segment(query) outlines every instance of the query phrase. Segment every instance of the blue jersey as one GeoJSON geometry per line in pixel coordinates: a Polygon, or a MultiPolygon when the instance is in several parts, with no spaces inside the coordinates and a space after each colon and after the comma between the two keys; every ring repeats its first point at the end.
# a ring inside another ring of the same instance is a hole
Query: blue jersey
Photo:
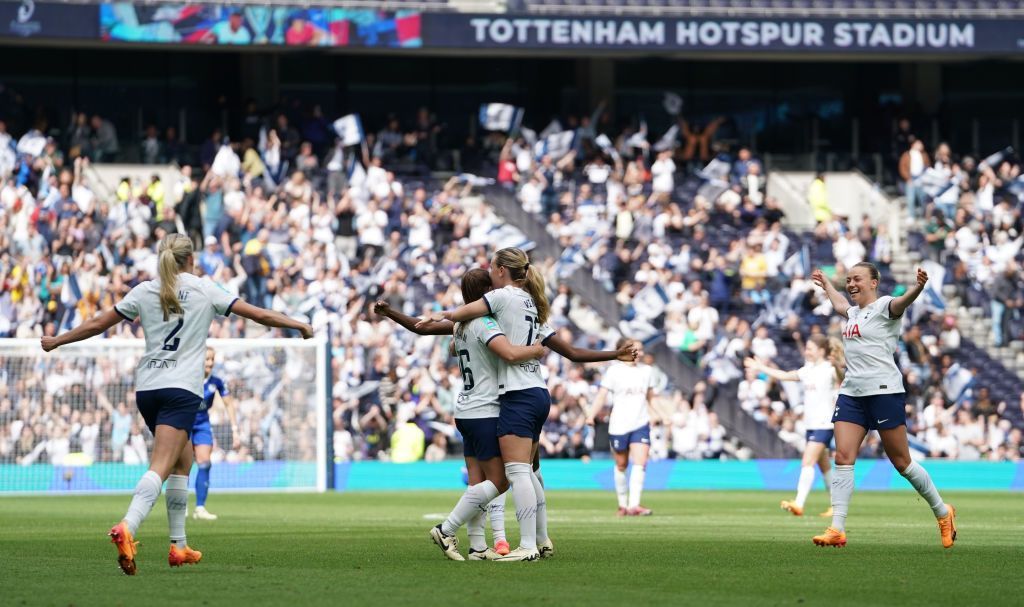
{"type": "Polygon", "coordinates": [[[220,378],[211,375],[204,381],[204,391],[203,400],[196,415],[195,425],[206,423],[209,421],[209,408],[213,405],[216,393],[223,397],[229,396],[229,393],[224,382],[220,378]]]}

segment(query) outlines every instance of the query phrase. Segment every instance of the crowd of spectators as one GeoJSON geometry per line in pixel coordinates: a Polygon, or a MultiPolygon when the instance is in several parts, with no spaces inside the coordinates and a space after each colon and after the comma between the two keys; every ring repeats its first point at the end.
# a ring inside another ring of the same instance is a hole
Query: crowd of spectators
{"type": "MultiPolygon", "coordinates": [[[[843,217],[831,212],[823,175],[815,177],[806,197],[817,227],[803,235],[783,228],[780,206],[764,192],[765,169],[750,149],[713,146],[714,158],[703,168],[682,157],[686,147],[667,146],[651,155],[625,132],[613,150],[586,141],[563,158],[533,158],[520,140],[509,143],[505,155],[516,162],[511,181],[525,210],[536,215],[567,252],[560,261],[561,272],[590,267],[594,278],[613,293],[621,308],[626,332],[664,342],[682,357],[699,366],[712,386],[736,386],[743,409],[798,448],[803,444],[799,386],[781,386],[741,366],[746,355],[800,367],[799,351],[810,334],[821,332],[837,337],[842,328],[826,298],[807,279],[812,266],[821,267],[835,281],[859,261],[873,261],[883,272],[882,292],[900,291],[888,270],[894,258],[888,223],[874,223],[867,217],[843,217]],[[677,169],[689,165],[690,175],[677,169]]],[[[1023,457],[1020,432],[1024,427],[1024,399],[1014,394],[994,403],[987,387],[976,385],[977,370],[960,364],[958,319],[922,301],[908,320],[899,358],[907,382],[909,427],[919,453],[941,457],[1012,459],[1023,457]]],[[[1021,245],[1021,203],[1016,194],[1018,166],[1008,151],[983,163],[950,164],[948,146],[941,145],[938,154],[952,175],[963,172],[950,215],[960,226],[925,230],[928,245],[943,253],[935,259],[950,263],[946,283],[958,285],[966,300],[989,293],[998,344],[1024,337],[1019,323],[1024,291],[1015,260],[1021,245]]],[[[931,187],[913,193],[929,225],[944,221],[941,197],[931,187]]],[[[880,454],[877,436],[865,443],[865,454],[880,454]]]]}
{"type": "MultiPolygon", "coordinates": [[[[46,137],[40,154],[18,151],[15,162],[0,177],[0,323],[0,336],[32,338],[70,328],[117,301],[135,285],[157,275],[154,243],[168,232],[188,233],[197,246],[197,271],[251,302],[310,319],[319,332],[328,334],[333,357],[335,449],[337,459],[435,459],[459,451],[451,420],[459,373],[443,339],[417,337],[370,313],[369,304],[380,297],[412,315],[459,304],[458,282],[465,269],[486,264],[495,246],[523,244],[522,233],[498,219],[473,186],[481,180],[463,175],[441,182],[396,174],[388,168],[432,149],[430,144],[392,136],[401,131],[392,121],[363,149],[319,146],[288,131],[286,116],[273,115],[253,124],[262,144],[244,136],[238,146],[216,131],[199,149],[196,166],[184,163],[173,177],[124,178],[107,197],[92,179],[96,147],[72,149],[46,137]]],[[[46,374],[63,380],[26,384],[46,366],[36,354],[4,357],[5,384],[0,406],[0,462],[144,461],[147,434],[134,413],[128,362],[114,384],[104,379],[111,360],[82,358],[56,363],[46,374]]],[[[225,418],[214,415],[218,444],[215,460],[312,459],[314,394],[287,386],[257,387],[249,367],[268,377],[281,376],[270,364],[282,358],[255,353],[221,354],[218,365],[239,403],[241,447],[232,450],[225,418]]],[[[595,432],[584,424],[581,407],[597,388],[600,367],[584,368],[553,356],[545,364],[555,402],[542,442],[546,457],[588,457],[594,449],[595,432]]],[[[658,421],[655,444],[658,456],[717,457],[733,448],[699,394],[688,397],[666,387],[658,402],[667,412],[658,421]]],[[[209,336],[227,338],[281,334],[231,318],[215,321],[209,336]]],[[[562,288],[552,292],[553,325],[567,331],[571,293],[562,288]]],[[[618,335],[611,331],[601,335],[566,337],[590,347],[608,347],[618,335]]],[[[141,337],[140,326],[124,323],[110,330],[109,337],[141,337]]],[[[146,148],[158,160],[168,149],[156,142],[146,148]]],[[[536,260],[554,280],[554,260],[536,260]]],[[[16,150],[18,138],[0,141],[16,150]]]]}
{"type": "MultiPolygon", "coordinates": [[[[173,230],[192,236],[199,251],[198,270],[247,300],[308,319],[329,337],[334,363],[335,454],[339,459],[435,459],[459,450],[450,421],[459,368],[448,359],[444,339],[417,337],[370,313],[368,304],[381,297],[412,316],[459,303],[458,280],[466,269],[484,264],[496,245],[519,245],[524,237],[494,214],[475,187],[483,180],[463,174],[441,183],[412,174],[437,162],[441,129],[425,110],[404,123],[390,120],[361,147],[343,148],[307,127],[292,128],[287,114],[260,115],[251,107],[241,131],[228,140],[219,129],[200,148],[194,166],[186,162],[172,179],[123,180],[110,196],[102,196],[90,181],[90,163],[103,157],[103,121],[85,120],[77,149],[46,138],[36,155],[20,153],[0,176],[0,335],[31,338],[71,327],[122,297],[133,285],[155,275],[154,240],[173,230]]],[[[721,146],[687,125],[653,146],[628,127],[603,146],[587,118],[566,123],[577,132],[574,148],[558,156],[535,156],[531,141],[492,133],[465,143],[458,152],[519,197],[566,249],[561,259],[539,260],[552,286],[567,272],[586,266],[623,307],[622,331],[641,338],[660,338],[703,371],[706,380],[686,394],[666,384],[657,397],[652,438],[653,457],[743,457],[716,420],[714,402],[740,391],[744,409],[798,444],[800,399],[760,378],[744,377],[741,362],[745,356],[784,360],[810,332],[839,332],[829,304],[807,279],[811,262],[837,277],[864,258],[886,269],[893,255],[885,225],[832,215],[822,178],[814,180],[808,200],[818,227],[806,235],[783,229],[780,205],[765,193],[765,167],[750,149],[721,146]]],[[[913,432],[933,455],[970,457],[966,442],[950,450],[946,435],[967,436],[956,429],[968,421],[980,428],[987,449],[972,439],[979,457],[1018,458],[1022,410],[1018,402],[992,402],[951,355],[958,337],[955,318],[922,312],[903,345],[913,432]],[[927,409],[941,395],[945,412],[927,409]],[[918,331],[922,349],[907,346],[918,331]]],[[[74,425],[112,424],[120,403],[89,402],[76,421],[52,413],[73,405],[62,386],[29,400],[10,388],[0,406],[0,457],[23,461],[49,451],[38,444],[81,434],[74,425]]],[[[600,367],[578,367],[554,356],[544,362],[555,404],[541,440],[546,457],[589,457],[598,438],[583,422],[582,408],[599,384],[600,367]]],[[[1019,243],[1020,204],[1001,197],[988,214],[963,207],[973,191],[962,194],[955,212],[980,223],[989,242],[1019,243]]],[[[225,451],[223,458],[273,458],[281,452],[266,446],[273,423],[261,434],[250,430],[242,453],[225,451]]],[[[211,337],[252,337],[258,329],[237,320],[220,320],[211,329],[211,337]]],[[[567,316],[572,295],[564,286],[552,292],[555,326],[572,332],[567,316]]],[[[155,128],[147,130],[149,159],[167,159],[155,128]]],[[[575,335],[574,341],[593,347],[612,343],[613,329],[596,336],[575,335]]],[[[260,424],[283,405],[272,400],[245,421],[260,424]]],[[[0,148],[17,150],[17,141],[0,125],[0,148]]],[[[1003,302],[1011,336],[1018,301],[1003,302]]],[[[139,327],[122,323],[112,335],[139,336],[139,327]]],[[[960,261],[969,278],[986,262],[960,261]]],[[[126,450],[101,450],[101,458],[123,458],[126,450]]],[[[939,203],[922,198],[930,222],[939,203]]]]}

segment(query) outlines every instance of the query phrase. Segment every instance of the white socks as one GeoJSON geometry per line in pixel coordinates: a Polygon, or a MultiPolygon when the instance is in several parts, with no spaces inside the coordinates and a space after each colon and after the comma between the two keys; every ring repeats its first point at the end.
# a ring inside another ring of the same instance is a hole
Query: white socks
{"type": "Polygon", "coordinates": [[[901,471],[901,475],[905,477],[926,502],[928,503],[936,517],[944,517],[948,515],[948,510],[926,470],[915,462],[912,462],[905,470],[901,471]]]}
{"type": "Polygon", "coordinates": [[[626,472],[625,470],[620,471],[616,466],[614,469],[614,477],[615,489],[618,500],[618,506],[621,508],[628,508],[628,484],[626,472]]]}
{"type": "Polygon", "coordinates": [[[535,473],[531,473],[535,493],[537,497],[536,512],[536,540],[541,543],[548,541],[546,510],[546,498],[543,486],[540,479],[535,473]]]}
{"type": "Polygon", "coordinates": [[[495,542],[507,540],[505,530],[505,504],[507,492],[498,496],[492,500],[488,506],[489,515],[493,538],[495,542]]]}
{"type": "Polygon", "coordinates": [[[468,487],[453,510],[442,524],[442,532],[448,536],[454,536],[459,528],[478,513],[486,512],[488,503],[498,495],[497,487],[490,481],[484,481],[475,485],[468,487]]]}
{"type": "Polygon", "coordinates": [[[188,475],[173,475],[168,476],[165,496],[168,519],[170,542],[182,549],[187,546],[185,527],[188,497],[188,475]]]}
{"type": "Polygon", "coordinates": [[[484,515],[484,511],[478,511],[467,523],[467,528],[470,544],[470,548],[475,551],[481,552],[486,550],[487,546],[485,538],[484,515]]]}
{"type": "Polygon", "coordinates": [[[831,490],[833,477],[833,469],[830,467],[827,471],[823,472],[823,477],[825,489],[828,494],[831,494],[831,490]]]}
{"type": "Polygon", "coordinates": [[[128,511],[124,517],[130,531],[134,535],[142,522],[149,514],[160,494],[163,481],[157,473],[151,470],[145,473],[137,484],[128,511]]]}
{"type": "Polygon", "coordinates": [[[639,507],[646,473],[645,467],[642,467],[634,465],[630,471],[628,507],[633,508],[639,507]]]}
{"type": "Polygon", "coordinates": [[[506,476],[510,484],[516,507],[516,517],[519,523],[521,536],[520,547],[530,550],[536,550],[537,518],[537,507],[538,501],[534,483],[535,479],[531,465],[526,463],[505,463],[506,476]]]}
{"type": "Polygon", "coordinates": [[[832,527],[840,532],[845,531],[845,522],[854,487],[854,465],[834,465],[833,472],[831,498],[833,513],[832,527]]]}
{"type": "Polygon", "coordinates": [[[796,506],[803,508],[807,497],[812,488],[815,476],[814,469],[814,465],[801,467],[798,483],[797,494],[795,500],[796,506]]]}

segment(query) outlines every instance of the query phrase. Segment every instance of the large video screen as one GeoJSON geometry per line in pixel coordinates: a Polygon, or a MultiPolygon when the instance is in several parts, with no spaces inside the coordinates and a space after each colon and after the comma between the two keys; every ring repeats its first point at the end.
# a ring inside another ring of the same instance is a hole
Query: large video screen
{"type": "Polygon", "coordinates": [[[102,39],[110,41],[156,43],[228,45],[277,45],[303,47],[375,47],[414,48],[422,46],[420,13],[415,11],[386,12],[382,11],[249,5],[181,4],[144,5],[126,1],[100,4],[100,31],[102,39]]]}

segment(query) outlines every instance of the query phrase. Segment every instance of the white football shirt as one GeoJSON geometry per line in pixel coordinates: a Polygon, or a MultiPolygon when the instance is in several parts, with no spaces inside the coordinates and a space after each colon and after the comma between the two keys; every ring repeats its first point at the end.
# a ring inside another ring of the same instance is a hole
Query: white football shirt
{"type": "Polygon", "coordinates": [[[145,281],[134,287],[114,309],[128,321],[141,321],[145,337],[145,350],[136,370],[136,390],[152,390],[166,388],[178,388],[187,390],[201,397],[205,394],[203,389],[206,341],[213,318],[217,315],[227,315],[237,298],[216,285],[208,278],[200,278],[190,273],[179,273],[178,278],[178,296],[185,314],[172,314],[165,322],[160,302],[160,280],[145,281]]]}
{"type": "Polygon", "coordinates": [[[902,375],[894,359],[898,344],[900,328],[900,319],[890,317],[889,305],[893,298],[889,296],[882,296],[864,308],[854,306],[848,309],[848,319],[843,330],[843,335],[847,367],[845,378],[838,393],[851,396],[863,396],[904,392],[902,375]]]}
{"type": "MultiPolygon", "coordinates": [[[[535,302],[528,292],[516,286],[510,285],[503,288],[490,291],[484,295],[484,300],[506,337],[512,345],[525,346],[541,343],[555,332],[546,324],[541,324],[538,318],[535,302]]],[[[546,389],[547,385],[541,373],[541,364],[539,360],[534,360],[510,364],[499,360],[499,390],[499,394],[537,387],[546,389]]]]}
{"type": "Polygon", "coordinates": [[[653,387],[653,375],[651,366],[643,364],[629,364],[621,362],[615,362],[608,367],[602,377],[601,386],[610,392],[612,407],[608,431],[610,435],[623,435],[650,424],[647,397],[648,390],[653,387]]]}
{"type": "Polygon", "coordinates": [[[804,427],[809,430],[825,430],[833,428],[832,418],[838,389],[835,369],[829,361],[822,361],[815,364],[807,364],[797,371],[803,391],[803,417],[804,427]]]}
{"type": "Polygon", "coordinates": [[[469,321],[457,327],[455,335],[456,352],[463,381],[456,400],[454,417],[458,419],[472,419],[493,418],[499,416],[499,405],[498,401],[500,372],[499,365],[500,360],[487,346],[494,338],[504,335],[496,321],[490,315],[469,321]]]}

